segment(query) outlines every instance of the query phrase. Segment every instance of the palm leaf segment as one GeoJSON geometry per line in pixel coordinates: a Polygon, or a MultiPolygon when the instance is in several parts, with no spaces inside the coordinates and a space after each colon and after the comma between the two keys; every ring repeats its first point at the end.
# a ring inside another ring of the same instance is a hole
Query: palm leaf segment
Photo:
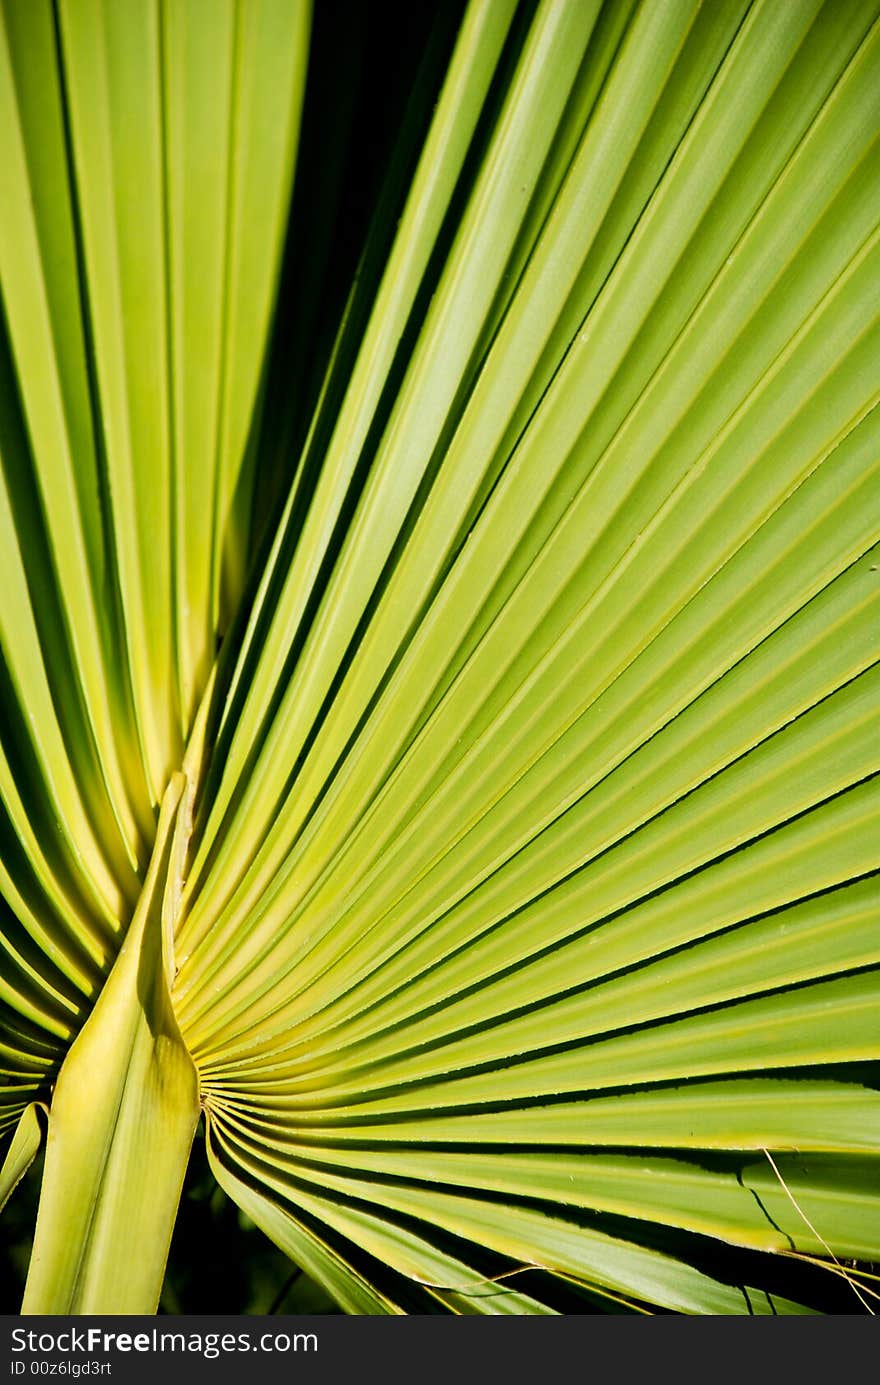
{"type": "Polygon", "coordinates": [[[40,1139],[33,1102],[51,1102],[49,1152],[27,1305],[47,1312],[152,1307],[200,1102],[215,1176],[243,1209],[351,1311],[548,1312],[570,1299],[702,1313],[798,1311],[769,1252],[870,1261],[880,1248],[876,770],[880,337],[880,21],[867,0],[644,0],[472,0],[451,42],[452,9],[440,14],[348,297],[324,349],[308,427],[284,413],[287,318],[273,320],[309,56],[310,14],[298,0],[111,4],[4,0],[0,55],[2,328],[0,336],[0,730],[3,1124],[18,1124],[3,1181],[17,1180],[40,1139]],[[154,1241],[152,1280],[124,1287],[125,1253],[112,1247],[122,1183],[168,1185],[140,1230],[154,1241]],[[72,1205],[83,1214],[66,1262],[52,1246],[72,1205]]]}

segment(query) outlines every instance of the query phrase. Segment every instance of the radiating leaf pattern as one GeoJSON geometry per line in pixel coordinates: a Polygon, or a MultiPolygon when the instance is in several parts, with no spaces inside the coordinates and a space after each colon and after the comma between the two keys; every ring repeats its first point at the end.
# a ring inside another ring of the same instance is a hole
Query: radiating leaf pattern
{"type": "Polygon", "coordinates": [[[352,1312],[534,1313],[632,1308],[697,1313],[809,1312],[790,1255],[872,1263],[880,1254],[880,933],[877,928],[880,588],[880,6],[873,0],[478,0],[439,12],[351,283],[313,345],[324,373],[305,417],[284,416],[284,333],[299,304],[278,290],[300,134],[312,25],[306,0],[3,0],[0,39],[0,578],[0,900],[5,1126],[49,1099],[61,1060],[101,991],[146,879],[160,800],[175,770],[199,787],[182,898],[173,897],[173,1011],[198,1073],[210,1159],[219,1182],[259,1226],[352,1312]],[[204,761],[184,756],[201,703],[209,735],[204,761]]]}

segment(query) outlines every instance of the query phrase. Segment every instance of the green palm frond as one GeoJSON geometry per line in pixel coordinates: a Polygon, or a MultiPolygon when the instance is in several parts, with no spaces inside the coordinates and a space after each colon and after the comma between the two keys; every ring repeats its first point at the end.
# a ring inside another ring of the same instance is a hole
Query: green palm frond
{"type": "Polygon", "coordinates": [[[0,929],[4,1129],[16,1128],[0,1184],[8,1193],[35,1154],[45,1105],[49,1140],[25,1312],[153,1311],[199,1111],[214,1175],[238,1206],[349,1312],[806,1312],[817,1307],[806,1262],[857,1278],[880,1254],[880,934],[877,929],[880,550],[880,5],[871,0],[473,0],[414,24],[404,72],[366,50],[360,105],[336,11],[296,0],[2,0],[0,228],[0,929]],[[359,119],[387,82],[398,118],[370,169],[359,119]]]}

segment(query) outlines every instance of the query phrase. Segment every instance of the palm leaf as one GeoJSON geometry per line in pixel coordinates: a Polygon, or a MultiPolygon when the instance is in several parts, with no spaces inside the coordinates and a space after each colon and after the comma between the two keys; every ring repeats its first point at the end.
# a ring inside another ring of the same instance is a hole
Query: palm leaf
{"type": "Polygon", "coordinates": [[[417,30],[413,74],[365,71],[368,98],[390,81],[404,111],[348,248],[331,231],[364,138],[326,15],[294,0],[4,3],[1,57],[0,332],[0,732],[3,1127],[17,1126],[0,1184],[10,1191],[36,1152],[39,1102],[49,1106],[48,1151],[25,1312],[145,1311],[154,1308],[199,1104],[213,1174],[241,1209],[350,1312],[804,1312],[823,1304],[806,1262],[870,1264],[880,1248],[876,775],[880,394],[880,7],[863,1],[473,0],[417,30]],[[139,1208],[148,1247],[137,1274],[126,1266],[124,1223],[139,1208]]]}

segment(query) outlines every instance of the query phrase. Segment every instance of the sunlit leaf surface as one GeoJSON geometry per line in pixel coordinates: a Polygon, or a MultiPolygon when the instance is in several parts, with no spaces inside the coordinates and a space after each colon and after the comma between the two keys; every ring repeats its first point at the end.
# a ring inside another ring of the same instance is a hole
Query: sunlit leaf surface
{"type": "Polygon", "coordinates": [[[852,1313],[871,1307],[870,1264],[880,1258],[880,930],[877,922],[880,598],[880,5],[876,0],[471,0],[406,20],[383,0],[374,33],[357,3],[310,13],[306,0],[1,0],[0,16],[0,1124],[15,1134],[0,1183],[9,1192],[33,1158],[47,1104],[49,1145],[26,1311],[153,1311],[199,1102],[211,1169],[230,1199],[347,1311],[489,1313],[647,1311],[723,1314],[826,1311],[825,1282],[852,1313]],[[149,1266],[130,1267],[124,1228],[135,1204],[155,1231],[149,1266]],[[395,23],[405,30],[396,68],[382,48],[395,23]]]}

